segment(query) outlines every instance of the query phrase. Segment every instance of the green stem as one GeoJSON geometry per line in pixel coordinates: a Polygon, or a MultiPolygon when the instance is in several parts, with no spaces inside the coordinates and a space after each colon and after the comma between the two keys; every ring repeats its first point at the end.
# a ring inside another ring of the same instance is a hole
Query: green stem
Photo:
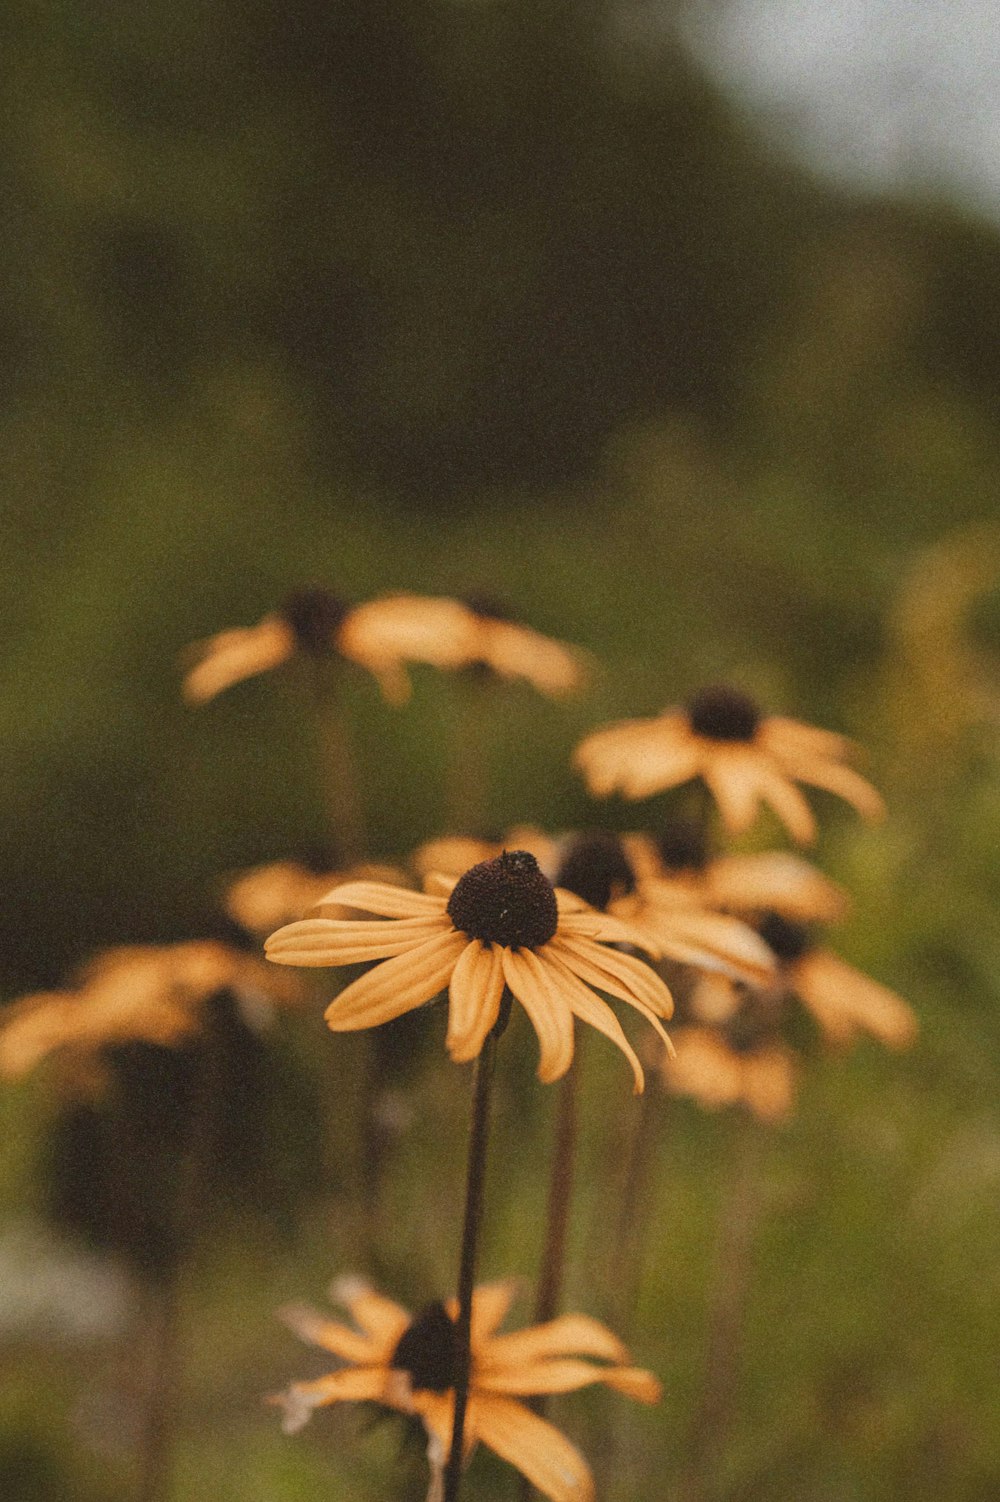
{"type": "Polygon", "coordinates": [[[484,723],[492,695],[492,685],[488,681],[480,681],[472,669],[458,675],[455,683],[452,740],[446,813],[449,827],[453,832],[479,836],[485,831],[489,799],[489,781],[484,723]]]}
{"type": "Polygon", "coordinates": [[[364,813],[352,747],[345,723],[339,682],[338,664],[318,659],[313,676],[321,765],[321,781],[335,844],[338,864],[348,867],[362,860],[368,848],[364,813]]]}
{"type": "Polygon", "coordinates": [[[469,1151],[458,1288],[458,1303],[455,1404],[450,1450],[445,1470],[443,1502],[458,1502],[462,1477],[465,1422],[471,1371],[471,1326],[472,1302],[484,1198],[486,1161],[489,1135],[491,1093],[497,1038],[495,1029],[487,1038],[475,1065],[469,1151]]]}

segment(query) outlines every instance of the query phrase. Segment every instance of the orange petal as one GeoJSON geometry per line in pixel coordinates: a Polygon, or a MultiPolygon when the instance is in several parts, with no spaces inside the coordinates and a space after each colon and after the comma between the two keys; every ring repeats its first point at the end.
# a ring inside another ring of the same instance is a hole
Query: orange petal
{"type": "Polygon", "coordinates": [[[539,1325],[493,1337],[477,1354],[477,1370],[488,1371],[563,1357],[591,1357],[620,1364],[629,1360],[627,1348],[606,1326],[589,1316],[578,1314],[566,1314],[539,1325]]]}
{"type": "Polygon", "coordinates": [[[831,763],[810,763],[796,766],[794,774],[800,781],[835,794],[851,804],[862,817],[871,822],[879,822],[886,817],[886,806],[881,796],[869,782],[852,768],[831,763]]]}
{"type": "Polygon", "coordinates": [[[550,978],[543,963],[533,951],[526,949],[517,952],[504,947],[501,951],[505,982],[527,1012],[538,1037],[540,1052],[538,1076],[542,1082],[549,1083],[565,1074],[572,1062],[574,1042],[573,1027],[573,1014],[569,1004],[558,992],[557,985],[550,978]]]}
{"type": "Polygon", "coordinates": [[[769,764],[763,764],[758,768],[757,787],[761,798],[768,803],[788,830],[794,840],[801,844],[812,844],[816,837],[816,822],[808,803],[799,789],[784,772],[769,764]]]}
{"type": "Polygon", "coordinates": [[[468,942],[464,935],[451,931],[430,939],[405,953],[386,960],[349,985],[328,1007],[324,1015],[331,1030],[357,1030],[382,1024],[422,1005],[438,995],[447,985],[459,956],[468,942]]]}
{"type": "Polygon", "coordinates": [[[606,1036],[623,1052],[632,1068],[635,1082],[635,1093],[641,1093],[644,1088],[644,1074],[640,1063],[611,1008],[588,988],[547,946],[543,954],[544,962],[554,968],[558,977],[560,990],[567,998],[575,1016],[606,1036]]]}
{"type": "Polygon", "coordinates": [[[319,1346],[356,1365],[372,1365],[380,1362],[385,1355],[384,1344],[326,1317],[308,1305],[290,1304],[278,1310],[278,1318],[304,1341],[319,1346]]]}
{"type": "Polygon", "coordinates": [[[268,1401],[283,1408],[285,1412],[282,1427],[287,1434],[297,1432],[307,1422],[315,1408],[343,1401],[386,1401],[386,1371],[381,1368],[352,1368],[337,1372],[310,1382],[294,1383],[283,1393],[272,1396],[268,1401]]]}
{"type": "Polygon", "coordinates": [[[546,946],[558,954],[580,978],[630,1003],[639,1003],[661,1017],[668,1018],[673,1014],[673,1000],[667,986],[647,963],[637,958],[589,940],[559,933],[546,946]]]}
{"type": "Polygon", "coordinates": [[[723,822],[731,834],[741,834],[751,826],[756,816],[759,803],[758,776],[763,756],[751,747],[713,747],[705,760],[702,775],[718,806],[723,822]]]}
{"type": "Polygon", "coordinates": [[[412,1316],[405,1308],[375,1290],[361,1277],[343,1276],[334,1280],[330,1290],[331,1299],[348,1310],[351,1318],[389,1355],[411,1322],[412,1316]]]}
{"type": "Polygon", "coordinates": [[[555,1427],[531,1412],[523,1405],[507,1397],[477,1394],[471,1405],[478,1437],[501,1457],[519,1470],[551,1502],[593,1502],[594,1488],[590,1471],[579,1452],[555,1427]]]}
{"type": "Polygon", "coordinates": [[[831,1038],[839,1042],[850,1042],[859,1030],[866,1031],[890,1047],[905,1048],[914,1042],[918,1028],[917,1020],[907,1003],[893,991],[860,972],[828,951],[813,949],[792,966],[792,977],[796,992],[831,1038]]]}
{"type": "Polygon", "coordinates": [[[384,922],[310,918],[286,925],[265,941],[265,955],[272,963],[316,968],[374,961],[404,954],[450,927],[446,919],[437,915],[427,918],[395,919],[384,922]]]}
{"type": "Polygon", "coordinates": [[[451,1058],[456,1062],[465,1062],[479,1055],[487,1035],[497,1020],[504,986],[504,975],[501,951],[498,946],[487,947],[477,940],[470,940],[461,954],[452,974],[449,987],[449,1016],[446,1043],[451,1058]]]}
{"type": "Polygon", "coordinates": [[[710,863],[705,874],[706,890],[710,900],[719,906],[746,911],[774,911],[798,921],[836,922],[844,916],[848,906],[847,893],[800,857],[788,851],[769,851],[754,854],[722,856],[710,863]]]}
{"type": "Polygon", "coordinates": [[[321,901],[386,917],[402,919],[428,917],[443,914],[446,904],[438,897],[383,883],[363,881],[341,883],[329,891],[321,901]]]}
{"type": "Polygon", "coordinates": [[[291,628],[281,617],[274,615],[266,618],[254,627],[227,630],[191,647],[186,655],[197,660],[183,681],[182,692],[188,702],[198,704],[207,702],[236,683],[279,666],[290,658],[295,650],[295,638],[291,628]]]}

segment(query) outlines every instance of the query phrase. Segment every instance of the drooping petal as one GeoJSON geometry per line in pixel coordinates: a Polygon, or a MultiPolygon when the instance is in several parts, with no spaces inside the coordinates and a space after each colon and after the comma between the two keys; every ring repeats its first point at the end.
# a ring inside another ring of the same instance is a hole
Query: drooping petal
{"type": "Polygon", "coordinates": [[[265,955],[272,963],[317,968],[374,961],[403,954],[451,926],[439,914],[425,918],[394,919],[383,921],[357,921],[319,917],[300,920],[284,926],[265,942],[265,955]]]}
{"type": "Polygon", "coordinates": [[[404,1307],[373,1289],[364,1279],[356,1276],[342,1276],[334,1280],[330,1290],[331,1299],[345,1308],[358,1326],[378,1344],[387,1357],[393,1350],[412,1320],[412,1316],[404,1307]]]}
{"type": "Polygon", "coordinates": [[[308,1305],[290,1304],[278,1310],[278,1318],[304,1341],[319,1346],[356,1365],[373,1365],[379,1363],[384,1353],[383,1342],[377,1341],[325,1316],[308,1305]]]}
{"type": "Polygon", "coordinates": [[[541,956],[546,964],[553,967],[558,978],[560,992],[567,998],[575,1016],[607,1037],[623,1052],[633,1070],[636,1094],[643,1092],[645,1081],[641,1064],[611,1008],[597,996],[546,946],[541,956]]]}
{"type": "Polygon", "coordinates": [[[458,958],[468,941],[464,935],[452,931],[437,935],[405,953],[384,961],[352,983],[329,1005],[324,1015],[331,1030],[358,1030],[387,1022],[428,1002],[446,987],[458,958]]]}
{"type": "Polygon", "coordinates": [[[654,904],[647,912],[646,920],[667,954],[683,963],[727,974],[733,978],[755,981],[767,980],[773,977],[775,966],[774,956],[758,933],[740,920],[726,915],[690,909],[672,908],[659,911],[654,904]]]}
{"type": "Polygon", "coordinates": [[[496,620],[483,620],[480,649],[483,659],[497,674],[507,677],[522,677],[543,693],[560,698],[573,692],[580,687],[584,677],[582,655],[568,646],[520,624],[496,620]]]}
{"type": "Polygon", "coordinates": [[[188,702],[198,704],[205,703],[233,685],[283,664],[295,652],[295,639],[292,629],[280,616],[267,616],[255,627],[230,629],[191,647],[185,655],[194,662],[183,682],[183,695],[188,702]]]}
{"type": "Polygon", "coordinates": [[[553,1426],[511,1398],[495,1395],[482,1395],[471,1402],[477,1436],[497,1454],[516,1468],[551,1502],[593,1502],[594,1490],[592,1477],[584,1459],[570,1442],[553,1426]]]}
{"type": "Polygon", "coordinates": [[[886,816],[886,806],[881,796],[869,782],[852,768],[832,763],[809,762],[795,765],[794,774],[800,781],[837,795],[849,803],[864,818],[870,822],[881,822],[886,816]]]}
{"type": "Polygon", "coordinates": [[[851,1042],[859,1030],[867,1032],[892,1048],[906,1048],[914,1042],[918,1028],[917,1020],[907,1003],[893,991],[860,972],[828,951],[812,950],[794,963],[792,975],[795,990],[825,1031],[835,1042],[851,1042]]]}
{"type": "Polygon", "coordinates": [[[813,759],[818,758],[841,761],[858,756],[860,749],[856,743],[841,734],[780,715],[765,717],[759,726],[756,739],[758,745],[769,753],[783,760],[787,757],[813,759]]]}
{"type": "Polygon", "coordinates": [[[723,822],[731,834],[742,834],[753,824],[759,803],[758,774],[764,757],[751,747],[720,747],[715,745],[702,770],[702,775],[718,806],[723,822]]]}
{"type": "Polygon", "coordinates": [[[620,1364],[629,1361],[628,1349],[606,1326],[589,1316],[578,1314],[565,1314],[539,1325],[493,1337],[477,1355],[477,1371],[484,1372],[562,1357],[589,1357],[620,1364]]]}
{"type": "Polygon", "coordinates": [[[477,1388],[483,1392],[530,1396],[574,1391],[605,1381],[605,1370],[578,1358],[561,1357],[539,1362],[528,1362],[512,1367],[497,1367],[488,1371],[477,1373],[477,1388]]]}
{"type": "Polygon", "coordinates": [[[602,1381],[609,1387],[637,1401],[647,1404],[653,1404],[659,1401],[662,1396],[662,1385],[656,1375],[646,1369],[617,1367],[602,1372],[602,1381]]]}
{"type": "Polygon", "coordinates": [[[542,1082],[549,1083],[565,1074],[572,1062],[574,1041],[573,1030],[573,1014],[567,1002],[561,998],[549,979],[544,965],[537,955],[527,949],[519,951],[503,948],[502,952],[505,982],[527,1012],[538,1037],[540,1052],[538,1076],[542,1082]]]}
{"type": "Polygon", "coordinates": [[[795,783],[782,771],[769,762],[758,766],[757,781],[758,792],[763,801],[769,804],[795,841],[800,844],[812,844],[816,837],[816,821],[807,801],[795,783]]]}
{"type": "Polygon", "coordinates": [[[490,1337],[504,1319],[518,1290],[518,1282],[512,1278],[477,1286],[473,1292],[471,1323],[471,1342],[474,1352],[490,1337]]]}
{"type": "Polygon", "coordinates": [[[343,1401],[385,1401],[386,1375],[383,1368],[348,1368],[309,1382],[294,1383],[284,1392],[272,1396],[268,1401],[284,1409],[283,1430],[287,1433],[297,1432],[307,1422],[315,1408],[343,1401]]]}
{"type": "Polygon", "coordinates": [[[477,940],[470,940],[461,954],[452,974],[449,989],[449,1014],[446,1045],[454,1062],[465,1062],[479,1055],[487,1035],[497,1020],[504,986],[504,975],[501,949],[497,946],[487,947],[477,940]]]}
{"type": "Polygon", "coordinates": [[[673,999],[667,986],[648,964],[635,957],[585,939],[558,933],[546,947],[557,953],[581,979],[628,1002],[638,1001],[660,1017],[669,1018],[673,1012],[673,999]]]}
{"type": "Polygon", "coordinates": [[[603,727],[585,737],[573,754],[573,765],[583,773],[592,793],[603,797],[619,788],[627,797],[640,798],[686,781],[697,774],[700,753],[685,716],[680,712],[672,711],[652,719],[625,721],[603,727]]]}
{"type": "Polygon", "coordinates": [[[847,893],[795,853],[784,851],[769,851],[760,853],[722,856],[711,862],[705,873],[705,888],[709,899],[717,905],[747,912],[774,911],[791,919],[806,922],[836,922],[845,916],[848,905],[847,893]]]}

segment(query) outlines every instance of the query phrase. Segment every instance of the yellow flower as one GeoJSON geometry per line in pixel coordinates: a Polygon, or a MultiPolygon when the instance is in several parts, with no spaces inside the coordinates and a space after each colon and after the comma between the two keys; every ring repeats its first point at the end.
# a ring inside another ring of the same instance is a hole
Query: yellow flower
{"type": "Polygon", "coordinates": [[[779,983],[798,998],[812,1014],[830,1041],[844,1046],[853,1042],[864,1031],[891,1048],[902,1049],[914,1043],[919,1025],[909,1005],[899,995],[854,968],[829,951],[815,944],[807,928],[770,913],[760,925],[761,935],[780,961],[779,983]]]}
{"type": "Polygon", "coordinates": [[[236,683],[282,665],[300,652],[315,657],[338,655],[372,672],[388,702],[402,705],[410,696],[410,683],[403,664],[420,661],[450,672],[483,665],[502,677],[524,677],[545,693],[556,695],[571,692],[582,680],[582,656],[573,649],[522,626],[482,613],[459,600],[402,593],[384,596],[351,608],[321,588],[294,592],[281,607],[252,627],[229,629],[187,649],[191,664],[182,687],[188,701],[202,704],[236,683]]]}
{"type": "Polygon", "coordinates": [[[77,989],[39,993],[22,998],[5,1010],[0,1021],[0,1077],[13,1078],[25,1075],[50,1054],[58,1054],[77,1061],[103,1047],[134,1040],[174,1047],[199,1031],[201,1006],[214,994],[230,989],[253,1021],[274,1002],[282,1004],[298,998],[298,989],[274,985],[274,976],[260,960],[222,944],[206,940],[163,946],[131,946],[112,949],[95,957],[81,972],[77,989]]]}
{"type": "Polygon", "coordinates": [[[799,856],[789,851],[770,851],[710,857],[704,827],[684,818],[675,818],[654,838],[643,834],[624,836],[624,843],[640,883],[656,883],[659,890],[671,890],[711,908],[749,916],[771,911],[800,922],[837,922],[845,916],[849,904],[846,892],[799,856]]]}
{"type": "Polygon", "coordinates": [[[266,942],[267,957],[277,963],[315,967],[384,961],[347,986],[328,1008],[325,1016],[332,1030],[356,1030],[384,1023],[426,1003],[448,986],[450,1001],[446,1044],[454,1062],[475,1058],[498,1019],[505,988],[521,1002],[536,1031],[540,1047],[539,1079],[548,1083],[566,1074],[574,1052],[574,1016],[598,1029],[621,1049],[632,1065],[637,1091],[643,1088],[643,1071],[611,1008],[594,993],[596,989],[625,1001],[645,1016],[669,1046],[660,1019],[671,1016],[673,999],[661,979],[641,960],[607,946],[618,942],[637,943],[636,933],[623,923],[598,913],[568,892],[554,890],[529,852],[513,851],[473,866],[455,883],[441,877],[438,893],[416,893],[374,883],[354,883],[336,887],[328,896],[332,902],[377,915],[386,921],[349,921],[321,916],[283,927],[266,942]]]}
{"type": "Polygon", "coordinates": [[[392,866],[367,864],[339,872],[318,872],[294,861],[281,861],[250,869],[233,878],[226,891],[224,906],[228,915],[249,933],[263,935],[280,925],[300,918],[319,902],[337,882],[352,880],[372,880],[403,884],[406,878],[392,866]]]}
{"type": "Polygon", "coordinates": [[[662,1065],[664,1083],[671,1093],[691,1096],[709,1111],[740,1104],[764,1122],[775,1123],[788,1119],[793,1108],[796,1082],[796,1063],[791,1051],[777,1040],[744,1043],[724,1030],[691,1026],[678,1029],[675,1034],[676,1054],[662,1065]]]}
{"type": "MultiPolygon", "coordinates": [[[[584,1315],[565,1314],[547,1323],[508,1334],[498,1333],[515,1291],[511,1282],[478,1286],[472,1300],[471,1364],[464,1436],[466,1459],[480,1441],[518,1469],[550,1502],[592,1502],[595,1487],[586,1461],[564,1436],[517,1398],[573,1391],[599,1382],[644,1403],[656,1403],[662,1389],[653,1374],[630,1366],[627,1349],[603,1325],[584,1315]]],[[[415,1316],[357,1279],[335,1283],[332,1296],[349,1310],[353,1327],[298,1305],[281,1312],[286,1323],[305,1340],[331,1352],[347,1365],[317,1380],[295,1383],[271,1400],[285,1409],[285,1432],[297,1432],[317,1407],[344,1401],[371,1401],[421,1419],[428,1435],[428,1459],[439,1478],[451,1447],[457,1351],[457,1301],[430,1304],[415,1316]]]]}
{"type": "Polygon", "coordinates": [[[856,748],[842,736],[778,716],[765,716],[749,695],[725,686],[702,690],[683,708],[670,709],[651,719],[622,721],[593,731],[577,747],[573,758],[595,796],[606,796],[617,790],[631,799],[645,798],[700,775],[713,794],[726,827],[735,835],[751,827],[761,802],[769,804],[797,842],[810,843],[816,836],[815,818],[796,783],[801,782],[835,793],[853,805],[866,819],[883,817],[884,805],[877,791],[847,763],[856,748]]]}

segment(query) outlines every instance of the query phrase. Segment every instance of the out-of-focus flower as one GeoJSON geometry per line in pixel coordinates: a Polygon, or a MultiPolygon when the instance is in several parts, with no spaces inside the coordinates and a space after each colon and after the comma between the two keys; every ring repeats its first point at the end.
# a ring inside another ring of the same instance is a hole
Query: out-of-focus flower
{"type": "Polygon", "coordinates": [[[796,782],[802,782],[840,795],[869,820],[884,817],[883,799],[847,762],[856,749],[845,737],[780,716],[765,716],[754,700],[740,690],[722,686],[702,690],[683,708],[669,709],[657,717],[619,722],[593,731],[577,746],[573,759],[595,796],[605,796],[617,791],[632,799],[644,798],[700,776],[713,794],[726,827],[734,834],[744,833],[753,823],[761,802],[769,804],[797,842],[810,843],[817,833],[814,817],[796,782]]]}
{"type": "Polygon", "coordinates": [[[465,667],[484,670],[503,678],[523,678],[540,692],[552,697],[562,697],[577,691],[583,684],[586,674],[586,657],[579,649],[544,635],[516,620],[506,607],[494,600],[482,595],[469,595],[461,602],[469,609],[475,633],[465,667]]]}
{"type": "Polygon", "coordinates": [[[907,1049],[915,1040],[919,1025],[909,1005],[898,994],[867,976],[815,942],[807,928],[771,913],[760,924],[760,933],[780,962],[779,984],[800,999],[832,1043],[848,1045],[865,1032],[892,1049],[907,1049]]]}
{"type": "Polygon", "coordinates": [[[505,678],[524,677],[543,692],[555,695],[571,692],[582,680],[582,654],[514,622],[483,613],[459,600],[402,593],[385,596],[351,607],[321,588],[294,592],[281,607],[252,627],[228,629],[188,649],[191,662],[184,681],[184,695],[191,703],[204,703],[234,684],[279,666],[301,653],[317,658],[339,655],[372,672],[389,703],[402,704],[409,698],[411,688],[404,664],[420,661],[450,672],[479,665],[505,678]]]}
{"type": "MultiPolygon", "coordinates": [[[[660,1384],[650,1372],[630,1366],[627,1349],[606,1327],[583,1315],[566,1314],[547,1323],[510,1333],[497,1333],[513,1298],[513,1284],[499,1283],[479,1286],[472,1295],[471,1360],[464,1438],[466,1459],[480,1441],[517,1469],[551,1502],[592,1502],[595,1487],[586,1461],[557,1429],[517,1399],[572,1391],[600,1383],[646,1404],[660,1399],[660,1384]]],[[[302,1338],[331,1352],[346,1365],[324,1377],[294,1384],[271,1400],[284,1408],[286,1433],[300,1430],[315,1408],[345,1401],[370,1401],[421,1419],[428,1436],[428,1460],[439,1478],[451,1447],[458,1356],[457,1301],[431,1303],[415,1316],[360,1281],[343,1279],[333,1285],[332,1296],[348,1310],[354,1326],[329,1319],[317,1311],[296,1305],[281,1312],[286,1323],[302,1338]]]]}
{"type": "Polygon", "coordinates": [[[573,1060],[575,1016],[605,1034],[629,1058],[638,1091],[644,1086],[642,1068],[611,1008],[594,993],[601,990],[635,1007],[669,1044],[659,1019],[670,1017],[673,1005],[668,989],[647,963],[609,947],[615,943],[645,943],[628,925],[592,909],[568,892],[554,890],[530,852],[513,851],[471,867],[457,882],[438,877],[439,892],[421,894],[372,883],[351,883],[329,893],[331,902],[377,915],[386,921],[347,921],[320,916],[287,926],[267,940],[267,957],[280,964],[320,967],[383,960],[348,987],[327,1008],[326,1019],[333,1030],[355,1030],[387,1022],[426,1003],[448,987],[450,1000],[446,1043],[452,1059],[460,1063],[476,1057],[500,1016],[505,987],[520,1001],[534,1026],[540,1046],[539,1078],[548,1083],[564,1075],[573,1060]]]}
{"type": "Polygon", "coordinates": [[[223,990],[232,992],[248,1021],[259,1023],[270,1008],[299,1000],[299,988],[275,983],[275,976],[262,960],[220,943],[207,940],[160,946],[132,946],[110,949],[92,959],[81,971],[76,989],[36,993],[14,1002],[0,1014],[0,1077],[13,1078],[25,1075],[49,1055],[59,1055],[64,1063],[85,1065],[85,1061],[103,1047],[137,1041],[175,1047],[199,1031],[203,1003],[223,990]]]}
{"type": "Polygon", "coordinates": [[[790,1049],[778,1040],[744,1040],[732,1029],[689,1026],[677,1029],[674,1036],[676,1055],[661,1064],[665,1086],[671,1093],[691,1096],[709,1111],[734,1106],[743,1106],[760,1119],[771,1124],[789,1118],[794,1104],[797,1071],[795,1058],[790,1049]]]}
{"type": "Polygon", "coordinates": [[[656,838],[643,834],[625,836],[624,843],[641,882],[662,883],[682,896],[687,895],[709,908],[748,916],[772,911],[796,921],[829,923],[841,920],[848,910],[848,898],[843,889],[794,852],[776,851],[711,856],[703,826],[679,817],[663,828],[656,838]]]}
{"type": "Polygon", "coordinates": [[[447,877],[458,878],[474,865],[497,857],[505,850],[523,850],[535,856],[543,871],[552,848],[552,838],[532,826],[514,826],[503,840],[491,840],[458,835],[440,836],[427,841],[417,848],[412,857],[412,866],[422,879],[434,873],[447,877]]]}
{"type": "MultiPolygon", "coordinates": [[[[405,885],[405,876],[395,868],[385,865],[367,864],[340,871],[318,872],[292,860],[271,863],[242,872],[229,883],[223,903],[227,914],[250,934],[264,935],[281,925],[300,918],[321,901],[334,885],[351,880],[374,881],[405,885]]],[[[345,908],[342,916],[347,916],[350,910],[345,908]]]]}

